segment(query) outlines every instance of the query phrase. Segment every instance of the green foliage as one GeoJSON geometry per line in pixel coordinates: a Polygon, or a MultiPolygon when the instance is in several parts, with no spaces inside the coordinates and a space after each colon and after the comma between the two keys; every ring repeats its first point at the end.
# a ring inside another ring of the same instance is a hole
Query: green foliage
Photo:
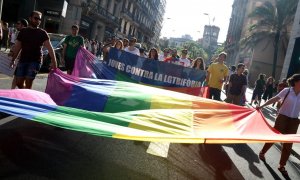
{"type": "Polygon", "coordinates": [[[223,43],[222,45],[217,48],[213,55],[214,56],[218,55],[222,52],[223,52],[225,48],[225,44],[223,43]]]}
{"type": "Polygon", "coordinates": [[[192,41],[188,41],[190,42],[187,42],[180,47],[179,50],[186,49],[187,49],[189,53],[189,57],[193,59],[198,58],[196,57],[201,57],[205,59],[203,60],[207,60],[208,56],[208,54],[198,42],[192,41]]]}
{"type": "MultiPolygon", "coordinates": [[[[198,58],[196,57],[201,57],[205,60],[209,59],[208,58],[208,53],[202,46],[202,45],[197,42],[193,41],[190,41],[185,43],[180,47],[176,48],[178,52],[179,55],[181,51],[181,50],[186,49],[188,50],[188,56],[193,59],[198,58]]],[[[173,49],[175,45],[169,44],[169,40],[165,40],[161,39],[160,38],[159,49],[162,50],[166,48],[170,48],[173,49]]]]}
{"type": "Polygon", "coordinates": [[[159,42],[159,49],[162,50],[166,48],[169,48],[169,40],[167,39],[160,39],[159,42]]]}

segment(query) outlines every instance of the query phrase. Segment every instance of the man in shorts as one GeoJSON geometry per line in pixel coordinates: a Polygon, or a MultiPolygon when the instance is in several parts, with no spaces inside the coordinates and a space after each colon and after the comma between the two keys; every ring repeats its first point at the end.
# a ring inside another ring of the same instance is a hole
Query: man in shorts
{"type": "Polygon", "coordinates": [[[57,66],[56,57],[55,57],[53,48],[50,42],[49,37],[46,31],[38,27],[41,23],[42,13],[38,11],[34,11],[30,14],[29,21],[29,27],[21,29],[18,35],[14,49],[13,56],[11,64],[12,68],[15,64],[15,61],[21,51],[20,58],[16,68],[16,79],[17,87],[21,89],[22,88],[31,89],[34,80],[41,67],[42,63],[42,47],[45,46],[49,52],[51,59],[51,68],[56,70],[57,66]]]}
{"type": "Polygon", "coordinates": [[[78,51],[80,47],[85,47],[84,44],[84,40],[82,36],[78,35],[79,30],[79,26],[75,24],[76,25],[72,25],[72,31],[71,35],[70,35],[65,38],[63,51],[62,55],[63,59],[61,59],[65,62],[65,66],[67,70],[67,74],[71,75],[74,67],[75,61],[76,56],[78,51]]]}
{"type": "MultiPolygon", "coordinates": [[[[19,19],[21,20],[17,21],[16,26],[17,31],[16,34],[16,38],[21,29],[26,28],[28,25],[28,21],[24,19],[19,19]]],[[[16,80],[16,70],[15,70],[13,79],[11,87],[11,89],[15,89],[17,87],[16,80]]],[[[8,53],[8,57],[9,56],[13,57],[14,49],[15,45],[13,45],[12,47],[11,45],[10,52],[8,53]]]]}

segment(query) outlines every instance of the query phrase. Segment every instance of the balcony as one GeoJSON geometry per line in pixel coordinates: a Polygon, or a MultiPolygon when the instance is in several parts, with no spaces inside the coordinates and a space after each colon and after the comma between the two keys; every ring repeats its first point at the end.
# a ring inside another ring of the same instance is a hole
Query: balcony
{"type": "Polygon", "coordinates": [[[139,26],[139,27],[143,32],[144,33],[150,36],[151,37],[153,37],[155,35],[153,31],[153,29],[147,27],[144,23],[140,23],[139,26]]]}
{"type": "Polygon", "coordinates": [[[82,6],[83,10],[83,14],[89,16],[93,18],[98,19],[98,18],[107,23],[109,23],[117,27],[119,26],[119,23],[120,19],[109,12],[104,8],[99,5],[101,4],[98,4],[92,1],[88,2],[90,3],[83,3],[82,6]]]}
{"type": "Polygon", "coordinates": [[[122,11],[121,11],[123,15],[124,17],[125,15],[125,18],[130,20],[133,21],[134,19],[134,14],[129,11],[129,9],[122,8],[122,11]]]}

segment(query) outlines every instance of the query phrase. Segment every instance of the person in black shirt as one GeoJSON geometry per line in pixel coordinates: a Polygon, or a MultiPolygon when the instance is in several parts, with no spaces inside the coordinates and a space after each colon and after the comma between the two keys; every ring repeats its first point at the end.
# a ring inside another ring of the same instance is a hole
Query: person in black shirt
{"type": "Polygon", "coordinates": [[[259,74],[259,79],[256,80],[255,86],[252,97],[250,105],[252,105],[252,104],[255,99],[255,103],[257,98],[258,100],[258,106],[260,106],[261,100],[262,95],[265,89],[266,84],[265,80],[265,76],[267,75],[264,74],[259,74]]]}
{"type": "Polygon", "coordinates": [[[267,80],[266,84],[266,88],[263,94],[262,99],[264,99],[266,102],[269,98],[270,100],[273,96],[274,88],[275,87],[274,84],[274,79],[273,77],[269,77],[267,80]]]}
{"type": "Polygon", "coordinates": [[[236,105],[240,105],[241,104],[241,100],[242,98],[245,94],[247,86],[247,79],[245,75],[243,74],[245,67],[245,65],[241,63],[237,65],[237,72],[231,75],[229,81],[228,89],[227,93],[227,97],[225,101],[228,103],[232,103],[236,105]]]}
{"type": "Polygon", "coordinates": [[[21,50],[21,53],[19,61],[16,68],[16,78],[18,88],[25,88],[30,89],[32,88],[32,84],[36,76],[40,69],[42,62],[42,47],[45,46],[48,50],[49,54],[51,58],[51,65],[52,69],[56,69],[57,65],[56,58],[51,44],[49,40],[49,37],[46,31],[38,27],[41,23],[42,13],[38,11],[33,11],[29,18],[29,22],[30,26],[21,30],[18,35],[15,46],[12,60],[11,67],[15,66],[15,61],[18,56],[21,50]]]}

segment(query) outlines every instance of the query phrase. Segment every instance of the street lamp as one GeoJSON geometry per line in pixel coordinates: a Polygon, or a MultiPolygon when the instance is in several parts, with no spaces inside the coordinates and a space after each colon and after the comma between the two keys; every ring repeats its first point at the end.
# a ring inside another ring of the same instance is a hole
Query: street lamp
{"type": "Polygon", "coordinates": [[[209,62],[211,58],[211,38],[212,30],[210,29],[212,29],[210,21],[210,15],[207,13],[202,13],[207,16],[208,16],[209,24],[209,30],[210,28],[209,37],[208,51],[209,55],[209,62]]]}

